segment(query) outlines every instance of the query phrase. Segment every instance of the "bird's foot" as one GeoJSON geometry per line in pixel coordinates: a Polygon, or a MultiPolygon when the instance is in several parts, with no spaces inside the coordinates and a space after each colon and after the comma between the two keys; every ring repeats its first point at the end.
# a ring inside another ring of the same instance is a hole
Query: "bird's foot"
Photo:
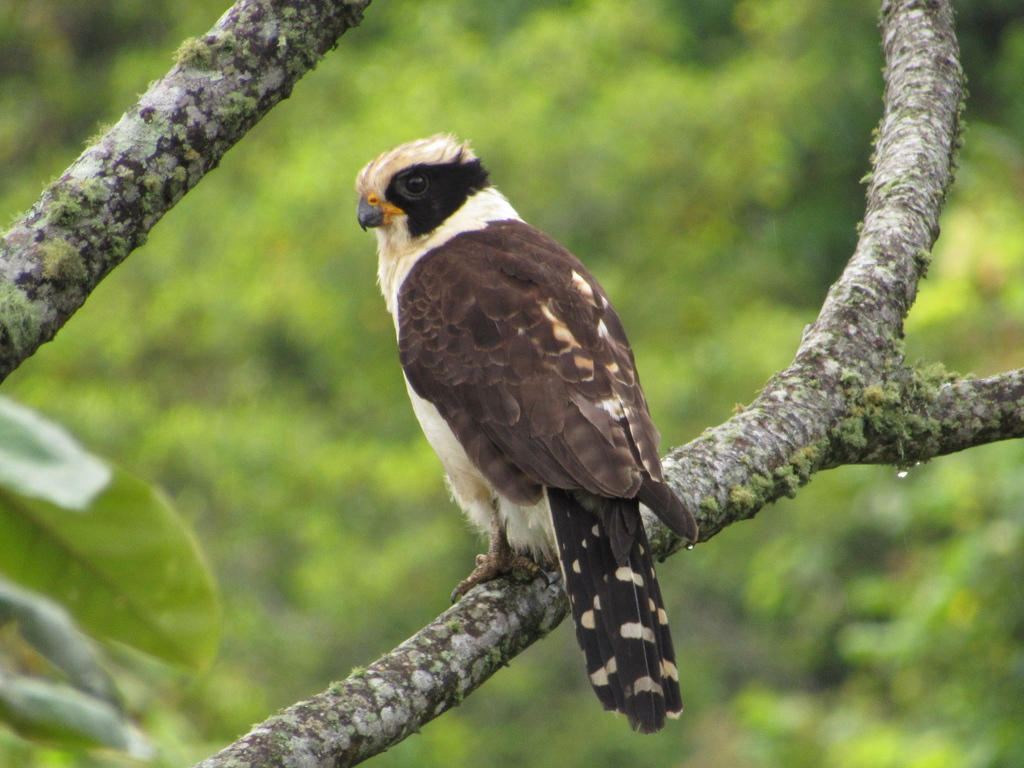
{"type": "Polygon", "coordinates": [[[469,576],[456,587],[451,596],[453,603],[466,594],[469,590],[478,585],[506,575],[523,575],[528,581],[539,577],[544,578],[546,583],[550,583],[548,576],[542,567],[527,557],[514,554],[503,531],[492,534],[488,553],[476,555],[476,566],[469,576]]]}

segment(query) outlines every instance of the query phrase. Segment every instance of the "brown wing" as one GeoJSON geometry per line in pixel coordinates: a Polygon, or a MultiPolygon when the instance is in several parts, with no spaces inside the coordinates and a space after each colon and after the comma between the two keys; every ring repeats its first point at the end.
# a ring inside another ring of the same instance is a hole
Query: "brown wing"
{"type": "Polygon", "coordinates": [[[404,281],[398,299],[400,357],[407,378],[416,393],[435,405],[477,467],[501,494],[519,503],[537,502],[543,486],[587,491],[608,498],[642,498],[674,529],[689,531],[688,514],[663,483],[658,447],[660,437],[649,416],[626,335],[602,288],[577,258],[547,235],[520,221],[501,221],[482,230],[460,234],[419,260],[404,281]]]}

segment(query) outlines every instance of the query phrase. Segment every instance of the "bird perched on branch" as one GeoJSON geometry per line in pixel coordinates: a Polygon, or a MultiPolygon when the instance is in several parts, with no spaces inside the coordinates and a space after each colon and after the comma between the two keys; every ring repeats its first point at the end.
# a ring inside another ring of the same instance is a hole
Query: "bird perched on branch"
{"type": "Polygon", "coordinates": [[[455,590],[458,595],[479,583],[514,570],[539,571],[527,555],[543,562],[559,561],[591,683],[604,708],[627,714],[631,727],[650,734],[682,710],[673,646],[640,509],[644,503],[676,534],[695,541],[698,529],[691,513],[665,483],[658,452],[659,435],[649,416],[626,334],[602,287],[577,258],[549,236],[525,223],[489,180],[488,173],[469,146],[446,134],[397,146],[369,163],[357,177],[358,222],[378,235],[379,282],[397,330],[400,358],[413,408],[425,434],[446,470],[452,493],[472,523],[490,534],[489,554],[479,556],[477,569],[455,590]]]}

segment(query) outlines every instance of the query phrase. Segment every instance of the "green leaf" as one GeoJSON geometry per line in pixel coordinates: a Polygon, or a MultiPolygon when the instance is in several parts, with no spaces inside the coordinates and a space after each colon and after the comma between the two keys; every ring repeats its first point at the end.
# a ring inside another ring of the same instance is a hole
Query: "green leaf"
{"type": "Polygon", "coordinates": [[[96,637],[120,641],[169,662],[198,669],[205,668],[213,659],[219,638],[220,608],[212,575],[191,532],[160,493],[121,469],[115,469],[112,481],[83,514],[74,514],[43,499],[26,497],[0,487],[0,571],[15,582],[56,599],[70,610],[84,629],[96,637]]]}
{"type": "Polygon", "coordinates": [[[5,397],[0,397],[0,484],[27,496],[44,499],[68,509],[81,511],[87,508],[92,499],[111,481],[111,470],[104,462],[88,453],[63,428],[43,418],[33,411],[5,397]]]}
{"type": "Polygon", "coordinates": [[[153,749],[138,730],[114,707],[75,689],[42,679],[10,675],[0,672],[0,718],[22,736],[33,740],[54,742],[63,747],[74,746],[101,746],[121,750],[138,759],[147,759],[153,757],[153,749]]]}
{"type": "Polygon", "coordinates": [[[98,661],[91,642],[77,629],[69,613],[55,601],[21,588],[0,576],[0,626],[9,620],[16,620],[21,635],[36,651],[65,673],[73,686],[120,709],[120,698],[112,679],[98,661]]]}

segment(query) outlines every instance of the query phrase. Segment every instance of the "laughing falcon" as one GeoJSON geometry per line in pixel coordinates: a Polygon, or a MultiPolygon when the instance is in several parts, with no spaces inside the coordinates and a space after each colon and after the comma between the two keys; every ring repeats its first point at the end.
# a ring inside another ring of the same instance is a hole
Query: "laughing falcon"
{"type": "Polygon", "coordinates": [[[683,708],[669,628],[640,511],[642,502],[677,535],[696,540],[696,520],[665,483],[658,452],[659,435],[650,418],[626,334],[602,287],[581,262],[555,240],[524,222],[488,178],[488,173],[468,145],[446,134],[395,147],[368,164],[357,177],[358,221],[377,235],[380,285],[397,330],[400,359],[415,414],[446,471],[452,492],[471,522],[491,536],[489,553],[456,592],[530,562],[524,555],[552,564],[556,553],[592,685],[604,708],[626,714],[632,727],[646,733],[657,731],[683,708]]]}

